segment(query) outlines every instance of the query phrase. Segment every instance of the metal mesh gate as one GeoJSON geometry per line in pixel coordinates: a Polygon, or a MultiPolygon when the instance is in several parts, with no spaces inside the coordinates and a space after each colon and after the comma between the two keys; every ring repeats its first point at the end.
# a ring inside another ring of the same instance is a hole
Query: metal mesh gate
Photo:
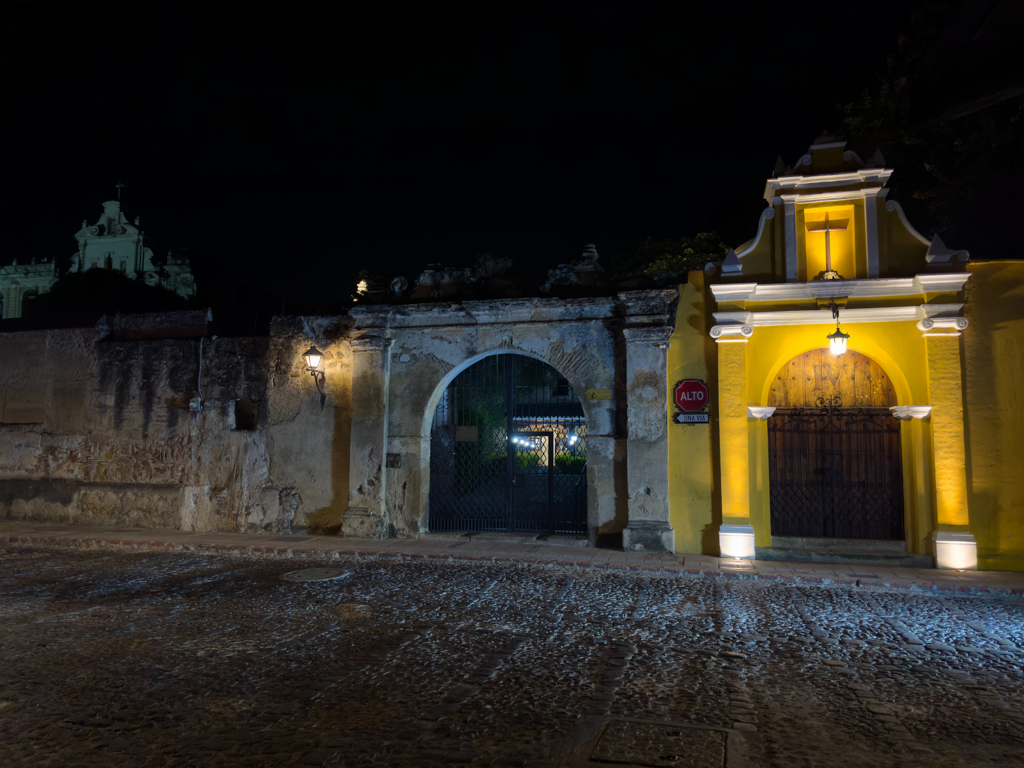
{"type": "Polygon", "coordinates": [[[770,493],[771,533],[777,536],[789,536],[900,540],[904,538],[904,508],[899,423],[887,409],[865,408],[780,409],[769,419],[770,493]]]}
{"type": "Polygon", "coordinates": [[[566,380],[547,364],[521,355],[501,354],[485,358],[459,374],[445,391],[435,413],[431,433],[431,465],[428,524],[431,531],[506,531],[586,534],[586,429],[582,406],[566,380]]]}

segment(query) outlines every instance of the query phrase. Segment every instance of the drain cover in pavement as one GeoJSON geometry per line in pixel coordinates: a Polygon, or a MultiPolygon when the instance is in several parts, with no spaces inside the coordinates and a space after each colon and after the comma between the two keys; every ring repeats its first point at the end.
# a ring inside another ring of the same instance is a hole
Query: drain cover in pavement
{"type": "Polygon", "coordinates": [[[285,573],[282,578],[287,581],[296,582],[302,582],[321,581],[337,579],[349,575],[349,572],[333,568],[311,568],[285,573]]]}
{"type": "Polygon", "coordinates": [[[622,763],[659,768],[722,768],[725,760],[726,731],[675,726],[670,724],[612,721],[606,726],[590,756],[591,761],[599,762],[622,763]]]}

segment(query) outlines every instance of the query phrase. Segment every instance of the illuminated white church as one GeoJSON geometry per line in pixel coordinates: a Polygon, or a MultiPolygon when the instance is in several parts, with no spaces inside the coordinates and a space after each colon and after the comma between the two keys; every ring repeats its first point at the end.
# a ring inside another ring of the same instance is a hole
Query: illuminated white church
{"type": "MultiPolygon", "coordinates": [[[[148,285],[161,287],[186,299],[195,297],[197,287],[187,260],[174,257],[170,252],[163,264],[155,264],[153,251],[144,245],[144,233],[139,227],[139,217],[131,224],[122,211],[119,199],[103,202],[103,213],[92,226],[85,221],[74,236],[78,243],[78,250],[72,257],[69,272],[74,273],[100,268],[119,271],[131,280],[141,279],[148,285]]],[[[17,259],[10,265],[0,267],[0,304],[3,319],[21,317],[24,300],[49,292],[59,276],[55,260],[45,260],[41,263],[18,264],[17,259]]]]}

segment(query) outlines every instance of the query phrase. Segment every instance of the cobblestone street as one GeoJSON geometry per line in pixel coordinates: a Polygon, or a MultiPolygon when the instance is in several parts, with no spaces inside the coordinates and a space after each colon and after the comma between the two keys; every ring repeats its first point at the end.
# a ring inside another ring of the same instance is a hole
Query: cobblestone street
{"type": "Polygon", "coordinates": [[[324,563],[275,558],[8,546],[0,550],[0,766],[486,765],[538,768],[607,764],[665,766],[853,766],[1010,766],[1024,762],[1024,602],[1018,598],[925,595],[896,590],[638,574],[549,565],[344,557],[324,563]],[[282,579],[287,572],[319,565],[346,573],[333,580],[297,583],[282,579]]]}

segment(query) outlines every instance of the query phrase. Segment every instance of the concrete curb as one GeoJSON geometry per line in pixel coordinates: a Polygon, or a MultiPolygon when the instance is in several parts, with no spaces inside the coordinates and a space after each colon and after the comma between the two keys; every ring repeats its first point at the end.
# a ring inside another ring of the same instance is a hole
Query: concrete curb
{"type": "Polygon", "coordinates": [[[335,560],[346,558],[368,558],[397,560],[446,559],[453,561],[536,564],[609,570],[648,575],[756,581],[811,586],[849,586],[863,588],[883,588],[924,593],[997,597],[1024,597],[1024,587],[1006,587],[976,586],[917,581],[887,582],[873,579],[837,578],[734,572],[666,565],[646,565],[610,562],[580,564],[576,559],[562,555],[467,555],[431,552],[386,552],[371,550],[353,550],[349,551],[265,546],[221,544],[188,544],[172,542],[70,537],[24,534],[1,534],[0,540],[7,544],[17,545],[62,547],[66,548],[177,552],[212,555],[234,555],[335,560]]]}

